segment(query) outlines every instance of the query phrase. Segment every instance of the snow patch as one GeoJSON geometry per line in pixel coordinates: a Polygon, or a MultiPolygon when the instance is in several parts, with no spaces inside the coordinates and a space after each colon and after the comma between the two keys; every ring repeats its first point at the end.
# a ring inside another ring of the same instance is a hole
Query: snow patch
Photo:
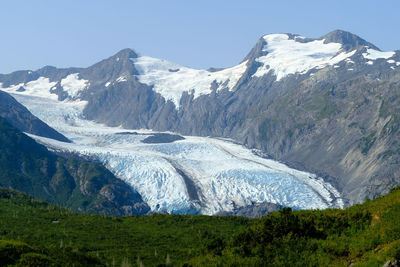
{"type": "Polygon", "coordinates": [[[303,74],[314,68],[320,69],[329,65],[333,65],[343,60],[352,56],[357,51],[355,50],[347,53],[343,52],[340,53],[342,45],[338,43],[329,43],[325,44],[323,40],[317,40],[309,42],[301,43],[291,39],[285,34],[270,34],[263,37],[266,43],[261,51],[266,52],[268,54],[255,59],[262,64],[252,76],[260,77],[268,73],[272,70],[278,81],[290,74],[298,73],[303,74]]]}
{"type": "Polygon", "coordinates": [[[392,64],[396,63],[395,62],[394,60],[387,60],[387,63],[392,64]]]}
{"type": "Polygon", "coordinates": [[[61,87],[62,85],[64,91],[72,98],[73,98],[77,97],[80,93],[82,91],[89,86],[89,80],[79,79],[79,73],[75,73],[67,76],[63,79],[61,81],[61,87]]]}
{"type": "Polygon", "coordinates": [[[126,82],[127,81],[127,77],[125,76],[121,76],[117,78],[116,81],[118,83],[122,82],[126,82]]]}
{"type": "Polygon", "coordinates": [[[395,53],[394,51],[384,52],[369,48],[368,47],[366,53],[364,53],[362,54],[364,58],[372,60],[375,60],[381,58],[387,59],[392,57],[396,54],[395,53]]]}
{"type": "Polygon", "coordinates": [[[399,66],[400,66],[400,62],[396,62],[396,65],[399,66]]]}
{"type": "Polygon", "coordinates": [[[108,87],[111,83],[112,82],[107,82],[105,85],[105,87],[108,87]]]}
{"type": "Polygon", "coordinates": [[[372,60],[368,61],[367,60],[366,64],[371,65],[375,64],[374,63],[374,61],[370,61],[372,60]]]}
{"type": "Polygon", "coordinates": [[[22,83],[14,85],[8,86],[10,87],[4,88],[1,86],[4,84],[1,84],[0,89],[9,93],[11,93],[23,95],[30,95],[52,99],[58,100],[58,96],[55,94],[51,93],[51,89],[58,83],[56,82],[50,82],[49,78],[43,77],[39,77],[37,80],[31,81],[27,83],[22,83]],[[18,90],[22,87],[25,90],[18,90]]]}
{"type": "Polygon", "coordinates": [[[219,90],[226,88],[232,90],[242,76],[246,69],[246,65],[247,61],[233,67],[214,72],[210,72],[206,70],[199,70],[186,67],[160,59],[144,56],[130,59],[134,62],[136,70],[139,72],[138,78],[140,82],[148,85],[153,86],[153,90],[159,93],[167,100],[172,101],[177,109],[179,109],[181,96],[185,92],[193,94],[195,98],[212,92],[212,84],[219,90]]]}

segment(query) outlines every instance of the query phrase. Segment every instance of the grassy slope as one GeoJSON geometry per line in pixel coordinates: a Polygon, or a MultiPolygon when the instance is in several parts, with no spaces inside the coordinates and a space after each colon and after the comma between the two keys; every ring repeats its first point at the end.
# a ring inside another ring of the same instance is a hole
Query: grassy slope
{"type": "Polygon", "coordinates": [[[342,210],[335,209],[319,211],[299,211],[293,212],[288,209],[273,213],[260,219],[254,220],[251,226],[238,234],[221,249],[210,250],[205,257],[199,257],[190,261],[194,265],[219,264],[224,265],[267,266],[347,266],[351,264],[358,266],[381,266],[389,259],[400,259],[400,189],[395,189],[387,196],[342,210]]]}
{"type": "MultiPolygon", "coordinates": [[[[100,215],[92,215],[78,214],[64,208],[57,207],[33,200],[29,197],[18,193],[9,199],[6,197],[0,198],[0,239],[20,241],[25,242],[40,252],[52,251],[53,255],[61,255],[64,251],[71,252],[80,252],[96,259],[105,264],[120,266],[122,262],[129,262],[135,265],[139,260],[146,266],[154,266],[167,263],[167,257],[172,264],[178,264],[197,256],[201,255],[205,242],[210,238],[217,237],[228,239],[236,232],[241,230],[249,224],[250,219],[231,217],[189,216],[167,215],[138,216],[124,217],[115,217],[100,215]],[[57,219],[60,223],[51,223],[57,219]]],[[[68,257],[64,263],[68,263],[68,257]]]]}
{"type": "MultiPolygon", "coordinates": [[[[45,260],[63,265],[72,265],[75,258],[80,256],[82,265],[106,264],[119,266],[123,263],[129,263],[133,265],[157,266],[169,262],[173,265],[189,264],[195,266],[211,265],[250,266],[345,266],[351,263],[362,266],[381,266],[389,259],[400,258],[400,189],[395,190],[387,196],[342,210],[306,211],[293,212],[288,209],[273,213],[260,219],[249,219],[237,217],[162,215],[119,217],[78,214],[67,209],[53,206],[33,199],[22,194],[0,189],[0,239],[9,241],[0,241],[0,258],[4,250],[4,242],[25,242],[24,246],[29,246],[33,252],[47,258],[45,260]]],[[[32,261],[33,255],[18,254],[17,259],[23,255],[32,261]]]]}

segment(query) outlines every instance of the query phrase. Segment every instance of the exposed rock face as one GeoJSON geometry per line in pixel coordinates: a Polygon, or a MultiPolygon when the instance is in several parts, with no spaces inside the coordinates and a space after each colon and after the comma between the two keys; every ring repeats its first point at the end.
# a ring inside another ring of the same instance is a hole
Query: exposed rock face
{"type": "MultiPolygon", "coordinates": [[[[46,67],[35,72],[18,72],[0,76],[3,88],[37,79],[43,76],[58,84],[51,90],[61,99],[80,99],[88,102],[84,112],[88,119],[114,126],[137,129],[146,128],[161,131],[172,131],[188,135],[229,137],[252,148],[258,148],[273,158],[287,163],[292,166],[319,174],[337,187],[350,204],[385,193],[400,183],[400,170],[398,166],[400,159],[400,109],[400,52],[383,53],[378,48],[357,36],[343,31],[334,31],[318,39],[311,39],[292,34],[266,36],[260,39],[243,61],[245,67],[233,88],[228,86],[230,79],[217,80],[219,76],[231,70],[211,70],[208,74],[217,77],[209,86],[210,92],[196,94],[196,87],[185,89],[179,97],[179,107],[158,88],[159,84],[143,82],[146,69],[153,66],[139,64],[140,57],[129,48],[86,69],[58,69],[46,67]],[[89,85],[75,96],[68,95],[60,80],[74,73],[79,73],[79,77],[88,81],[89,85]],[[293,65],[298,59],[296,55],[303,57],[298,65],[293,65]],[[289,57],[287,61],[280,62],[281,58],[289,57]],[[299,47],[298,51],[291,51],[292,47],[299,47]],[[290,53],[282,53],[283,49],[289,49],[290,53]]],[[[167,74],[181,75],[195,71],[174,66],[167,74]]]]}
{"type": "Polygon", "coordinates": [[[259,218],[263,216],[268,214],[268,213],[280,210],[284,207],[282,206],[277,204],[265,202],[263,203],[255,203],[251,205],[243,207],[240,207],[231,212],[220,212],[215,215],[222,216],[233,216],[231,215],[240,216],[254,218],[259,218]]]}

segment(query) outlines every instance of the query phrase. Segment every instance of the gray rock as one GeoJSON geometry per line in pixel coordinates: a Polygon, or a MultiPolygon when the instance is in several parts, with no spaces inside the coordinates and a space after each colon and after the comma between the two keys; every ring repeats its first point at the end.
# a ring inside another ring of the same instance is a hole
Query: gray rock
{"type": "Polygon", "coordinates": [[[235,208],[233,211],[225,211],[219,212],[215,215],[220,216],[240,216],[254,218],[259,218],[272,212],[280,210],[284,207],[278,204],[266,202],[262,202],[264,203],[254,203],[250,205],[242,207],[235,208]]]}
{"type": "MultiPolygon", "coordinates": [[[[176,109],[172,101],[167,101],[150,86],[139,83],[134,61],[138,54],[127,48],[113,56],[85,69],[72,68],[62,69],[47,67],[31,73],[23,71],[0,76],[0,80],[5,86],[33,80],[40,76],[49,77],[51,81],[59,81],[68,74],[78,72],[80,77],[90,81],[90,85],[79,98],[89,102],[84,111],[86,118],[112,126],[120,126],[132,129],[146,128],[161,131],[173,131],[181,134],[232,138],[250,148],[260,149],[273,158],[286,163],[293,167],[318,174],[338,188],[348,204],[362,202],[366,197],[373,198],[400,184],[400,108],[400,68],[394,68],[384,59],[378,59],[370,66],[362,55],[368,47],[379,50],[376,46],[349,32],[337,30],[317,39],[342,43],[345,51],[357,50],[351,59],[354,63],[340,62],[337,68],[330,66],[320,69],[314,69],[304,74],[292,74],[278,81],[272,72],[260,77],[252,77],[260,64],[257,58],[268,53],[263,48],[265,41],[262,37],[246,57],[247,69],[232,91],[224,90],[216,91],[216,84],[211,86],[213,93],[195,98],[189,93],[183,93],[180,102],[180,108],[176,109]],[[121,76],[126,78],[125,82],[114,82],[121,76]]],[[[61,100],[66,97],[61,89],[56,92],[61,100]]],[[[392,59],[400,63],[400,51],[392,59]]],[[[300,42],[309,42],[315,39],[306,38],[300,42]]],[[[288,35],[293,39],[297,35],[288,35]]]]}
{"type": "Polygon", "coordinates": [[[390,260],[386,262],[383,266],[384,267],[399,267],[400,265],[399,261],[396,260],[392,261],[390,260]]]}

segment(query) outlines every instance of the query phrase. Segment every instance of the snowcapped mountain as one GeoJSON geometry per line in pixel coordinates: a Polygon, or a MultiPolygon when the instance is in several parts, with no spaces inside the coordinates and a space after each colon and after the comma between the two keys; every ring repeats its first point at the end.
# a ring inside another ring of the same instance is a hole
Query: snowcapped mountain
{"type": "Polygon", "coordinates": [[[334,31],[316,40],[292,34],[271,34],[263,36],[241,63],[230,68],[219,70],[196,70],[163,60],[139,55],[128,48],[88,68],[61,69],[46,67],[36,71],[22,71],[0,76],[1,89],[11,93],[35,115],[75,142],[70,145],[38,138],[55,149],[69,150],[89,155],[103,162],[116,173],[130,181],[154,210],[178,212],[200,211],[206,213],[232,209],[231,200],[247,206],[252,201],[263,201],[299,207],[320,203],[318,207],[337,205],[334,199],[338,197],[334,188],[322,193],[311,186],[310,181],[317,181],[319,175],[332,185],[320,183],[324,188],[336,187],[342,196],[352,203],[386,192],[400,182],[399,169],[395,167],[400,157],[397,151],[398,143],[399,116],[397,106],[399,99],[400,51],[384,52],[356,35],[342,31],[334,31]],[[307,172],[318,174],[310,180],[304,178],[307,174],[287,175],[295,170],[285,170],[283,176],[275,176],[277,180],[287,185],[272,190],[271,175],[266,175],[267,169],[283,171],[264,163],[262,159],[253,156],[239,157],[236,153],[250,153],[243,148],[221,140],[187,136],[208,136],[229,138],[307,172]],[[177,132],[186,135],[185,140],[163,145],[165,150],[159,151],[161,145],[144,145],[139,142],[144,135],[116,135],[122,128],[177,132]],[[215,170],[218,166],[211,167],[204,162],[208,150],[227,162],[233,156],[231,164],[241,167],[215,170]],[[144,185],[155,184],[161,180],[165,184],[175,179],[164,191],[139,188],[139,179],[144,185]],[[160,163],[161,172],[138,168],[150,157],[160,163]],[[299,195],[294,199],[289,190],[303,187],[293,181],[300,181],[307,186],[301,193],[309,194],[310,198],[299,195]],[[122,173],[128,167],[117,163],[123,157],[134,165],[127,175],[122,173]],[[192,192],[183,178],[187,173],[197,189],[192,192]],[[186,148],[199,157],[187,159],[186,148]],[[208,194],[216,182],[221,181],[213,194],[208,194]],[[168,191],[175,186],[180,193],[175,195],[168,191]],[[175,200],[162,201],[166,196],[174,196],[175,200]],[[266,183],[262,177],[268,177],[270,182],[266,183]],[[178,148],[183,151],[171,155],[178,148]],[[95,149],[101,143],[104,149],[95,149]],[[110,138],[117,143],[107,143],[110,138]],[[239,176],[242,183],[236,185],[239,176]],[[153,180],[142,180],[151,176],[153,180]],[[205,173],[198,173],[202,167],[205,173]],[[90,133],[83,129],[92,129],[90,133]]]}

